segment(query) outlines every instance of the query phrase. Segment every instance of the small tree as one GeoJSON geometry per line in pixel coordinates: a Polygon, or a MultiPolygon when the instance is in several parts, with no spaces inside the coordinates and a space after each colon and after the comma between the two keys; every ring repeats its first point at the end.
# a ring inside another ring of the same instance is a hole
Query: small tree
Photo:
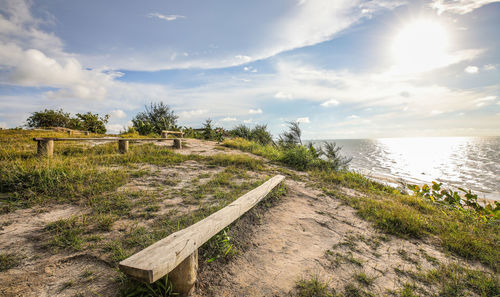
{"type": "Polygon", "coordinates": [[[273,143],[273,139],[272,134],[268,131],[267,130],[267,125],[256,125],[251,131],[251,139],[263,145],[265,145],[273,143]]]}
{"type": "Polygon", "coordinates": [[[245,125],[244,124],[240,124],[233,128],[230,133],[231,133],[232,136],[237,137],[243,138],[249,140],[251,139],[251,129],[245,125]]]}
{"type": "Polygon", "coordinates": [[[90,112],[88,112],[84,114],[77,113],[76,116],[77,116],[76,121],[72,118],[74,126],[79,126],[78,130],[79,129],[96,133],[102,134],[106,133],[106,129],[105,124],[108,123],[109,115],[105,115],[104,117],[99,117],[99,114],[93,114],[90,112]]]}
{"type": "Polygon", "coordinates": [[[281,135],[279,137],[279,142],[281,145],[288,146],[294,146],[298,145],[302,146],[301,133],[301,129],[299,125],[299,122],[288,122],[289,126],[288,127],[289,130],[285,132],[281,135]]]}
{"type": "Polygon", "coordinates": [[[214,139],[216,135],[215,131],[212,126],[212,119],[208,118],[203,125],[203,139],[208,140],[214,139]]]}
{"type": "Polygon", "coordinates": [[[325,142],[323,147],[319,151],[319,155],[325,156],[329,163],[332,169],[336,171],[343,170],[348,168],[348,164],[352,161],[352,156],[351,158],[345,157],[340,154],[342,147],[338,146],[335,142],[325,142]]]}
{"type": "Polygon", "coordinates": [[[61,109],[57,110],[46,109],[43,111],[33,112],[27,120],[27,127],[33,128],[54,127],[66,127],[70,121],[70,114],[65,112],[61,109]]]}
{"type": "Polygon", "coordinates": [[[133,126],[139,134],[144,135],[153,134],[161,134],[162,130],[178,130],[176,123],[178,116],[174,114],[174,111],[170,109],[171,108],[162,102],[156,103],[151,102],[149,106],[145,105],[145,111],[137,114],[134,119],[132,119],[133,126]]]}

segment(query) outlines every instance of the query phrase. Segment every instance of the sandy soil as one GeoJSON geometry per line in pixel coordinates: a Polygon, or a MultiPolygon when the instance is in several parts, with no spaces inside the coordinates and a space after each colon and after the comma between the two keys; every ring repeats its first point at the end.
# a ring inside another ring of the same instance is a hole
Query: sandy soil
{"type": "MultiPolygon", "coordinates": [[[[199,275],[200,280],[195,291],[196,296],[292,296],[296,281],[313,274],[330,283],[331,287],[342,288],[347,282],[354,282],[354,275],[362,271],[375,278],[373,286],[368,289],[377,296],[384,294],[386,290],[399,288],[405,278],[397,275],[395,269],[410,270],[431,268],[435,263],[432,257],[441,263],[446,263],[451,258],[430,243],[403,240],[379,234],[370,224],[360,219],[352,208],[335,199],[324,196],[321,192],[306,185],[307,180],[301,181],[287,179],[288,193],[279,204],[267,210],[258,223],[247,224],[247,242],[252,242],[240,250],[236,257],[226,263],[211,265],[202,265],[199,275]]],[[[97,255],[86,253],[60,253],[53,255],[40,247],[42,230],[48,223],[77,214],[85,213],[85,209],[72,205],[58,205],[49,209],[37,208],[22,210],[0,216],[0,248],[2,252],[15,251],[23,255],[22,266],[0,273],[0,296],[72,296],[78,293],[84,296],[108,296],[117,295],[117,271],[97,255]]],[[[142,168],[155,174],[138,177],[118,191],[136,190],[163,191],[155,185],[176,179],[176,183],[169,185],[174,189],[180,189],[189,185],[192,180],[201,174],[219,172],[221,168],[208,168],[192,160],[169,168],[147,165],[142,168]]],[[[185,147],[179,153],[207,155],[222,153],[234,154],[242,152],[220,147],[214,142],[185,139],[185,147]]],[[[182,199],[166,196],[162,203],[163,210],[175,207],[181,211],[189,211],[189,205],[183,204],[182,199]]],[[[116,222],[114,230],[127,228],[127,220],[116,222]]],[[[355,191],[346,188],[346,195],[361,195],[355,191]]],[[[299,174],[305,180],[304,174],[299,174]]]]}
{"type": "Polygon", "coordinates": [[[211,271],[200,273],[200,278],[210,279],[210,284],[202,284],[196,296],[290,296],[293,292],[297,280],[315,275],[335,288],[342,288],[347,282],[354,282],[354,274],[364,271],[368,276],[376,278],[374,284],[369,290],[377,296],[382,295],[389,289],[399,288],[404,279],[397,275],[394,268],[415,270],[417,263],[422,269],[431,268],[434,263],[423,260],[422,251],[435,258],[442,263],[450,260],[432,245],[418,241],[412,242],[385,236],[377,232],[366,222],[357,217],[353,209],[336,200],[322,195],[319,191],[306,187],[304,183],[288,180],[287,184],[289,192],[282,203],[266,212],[261,224],[254,228],[251,239],[253,243],[249,249],[241,252],[236,258],[225,265],[217,272],[211,271]],[[400,250],[404,250],[408,257],[402,258],[400,250]],[[348,259],[355,259],[362,264],[356,264],[348,259]]]}

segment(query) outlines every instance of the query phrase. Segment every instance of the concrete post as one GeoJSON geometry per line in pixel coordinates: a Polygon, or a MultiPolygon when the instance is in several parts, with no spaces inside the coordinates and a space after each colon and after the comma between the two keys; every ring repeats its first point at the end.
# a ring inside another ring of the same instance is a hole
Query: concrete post
{"type": "Polygon", "coordinates": [[[175,138],[174,140],[173,147],[177,149],[181,149],[182,147],[182,143],[180,138],[175,138]]]}
{"type": "Polygon", "coordinates": [[[193,289],[195,283],[197,279],[198,261],[198,250],[196,249],[193,253],[182,262],[168,274],[169,279],[172,283],[174,291],[180,294],[180,296],[189,296],[193,289]]]}
{"type": "Polygon", "coordinates": [[[88,131],[84,131],[84,135],[89,135],[91,133],[88,131]]]}
{"type": "Polygon", "coordinates": [[[118,148],[120,153],[124,154],[128,152],[129,145],[129,141],[125,140],[119,140],[118,143],[118,148]]]}
{"type": "Polygon", "coordinates": [[[37,143],[37,155],[40,156],[46,156],[48,157],[53,156],[54,142],[53,140],[38,140],[37,143]]]}
{"type": "Polygon", "coordinates": [[[168,134],[167,131],[162,131],[161,134],[161,138],[167,138],[168,134]]]}

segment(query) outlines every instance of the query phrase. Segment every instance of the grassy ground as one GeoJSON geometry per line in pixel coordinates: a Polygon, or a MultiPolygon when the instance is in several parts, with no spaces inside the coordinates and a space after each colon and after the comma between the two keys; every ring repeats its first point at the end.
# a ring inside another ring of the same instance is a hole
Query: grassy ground
{"type": "MultiPolygon", "coordinates": [[[[492,269],[497,273],[500,269],[500,221],[484,222],[479,220],[473,215],[433,204],[423,198],[400,193],[397,189],[372,181],[365,177],[354,172],[346,171],[339,172],[315,169],[307,171],[313,182],[328,195],[343,200],[356,209],[361,217],[371,222],[383,232],[405,238],[425,239],[436,236],[444,249],[465,259],[478,260],[492,269]],[[357,189],[361,194],[354,198],[343,193],[343,188],[357,189]]],[[[227,140],[224,144],[229,147],[241,149],[270,159],[279,163],[281,151],[277,148],[270,145],[266,146],[261,146],[255,143],[241,139],[227,140]]]]}
{"type": "MultiPolygon", "coordinates": [[[[38,244],[41,249],[40,255],[32,255],[28,257],[41,257],[45,254],[64,254],[82,252],[94,255],[116,267],[118,262],[147,246],[202,219],[225,206],[244,193],[263,183],[269,176],[265,175],[263,161],[241,154],[216,154],[212,156],[182,155],[167,147],[153,144],[132,144],[128,154],[118,154],[116,143],[106,143],[89,147],[88,143],[56,142],[54,156],[50,158],[36,156],[36,142],[32,141],[32,137],[67,137],[64,133],[43,132],[39,131],[3,130],[0,135],[0,213],[7,214],[19,209],[42,207],[45,211],[54,205],[73,205],[82,210],[67,218],[57,220],[46,225],[42,231],[41,240],[38,244]],[[183,165],[187,160],[199,167],[201,171],[190,173],[189,187],[176,186],[181,182],[174,167],[183,165]],[[162,183],[149,182],[148,189],[135,188],[118,190],[132,181],[166,173],[172,178],[161,178],[162,183]],[[180,197],[182,201],[166,207],[164,201],[180,197]]],[[[22,264],[21,258],[26,256],[12,252],[0,254],[0,266],[3,271],[22,264]]],[[[217,238],[200,258],[214,259],[220,257],[217,238]]],[[[122,275],[119,280],[124,288],[131,288],[131,282],[122,275]]],[[[135,289],[141,287],[132,282],[135,289]]]]}
{"type": "MultiPolygon", "coordinates": [[[[7,214],[20,209],[41,208],[43,212],[55,205],[68,205],[78,207],[80,211],[69,217],[51,222],[41,230],[38,254],[28,256],[32,259],[52,255],[84,252],[99,258],[115,268],[119,261],[169,234],[193,224],[228,204],[245,192],[259,185],[277,170],[287,174],[293,178],[299,178],[295,171],[282,168],[270,168],[265,161],[242,154],[216,154],[211,156],[181,155],[166,147],[153,144],[131,144],[129,154],[118,154],[116,143],[101,144],[90,147],[86,144],[56,142],[54,158],[40,158],[36,156],[36,145],[32,137],[67,137],[61,133],[14,130],[1,130],[0,135],[0,213],[7,214]],[[147,181],[147,188],[126,187],[135,181],[147,181]],[[182,180],[189,177],[189,187],[182,186],[182,180]],[[190,171],[195,172],[190,176],[180,176],[190,171]],[[154,176],[160,176],[161,183],[155,181],[154,176]],[[170,205],[172,199],[181,199],[170,205]],[[193,165],[195,169],[188,168],[186,164],[193,165]]],[[[427,292],[440,296],[465,296],[470,292],[483,296],[497,296],[500,289],[497,275],[500,267],[500,225],[496,222],[485,223],[468,214],[433,204],[423,198],[401,194],[398,190],[372,181],[356,173],[315,169],[306,171],[300,178],[332,197],[339,199],[356,209],[359,216],[372,223],[379,231],[402,238],[429,241],[459,258],[482,262],[485,266],[485,272],[449,264],[441,264],[431,271],[400,271],[412,280],[403,286],[400,291],[390,292],[393,296],[417,296],[427,292]],[[345,189],[355,191],[357,195],[345,195],[345,189]]],[[[316,277],[301,280],[297,285],[297,296],[370,296],[371,276],[360,270],[342,288],[331,288],[328,283],[316,277]]],[[[213,261],[231,254],[239,249],[229,230],[224,230],[199,251],[204,262],[213,261]]],[[[264,157],[276,164],[283,164],[283,152],[274,146],[263,146],[244,140],[225,141],[224,146],[238,149],[264,157]]],[[[20,255],[14,250],[0,253],[0,271],[22,266],[28,255],[20,255]]],[[[138,295],[145,288],[119,274],[117,281],[125,292],[138,295]]],[[[160,292],[167,292],[169,287],[160,282],[151,288],[160,292]]],[[[356,263],[354,258],[336,259],[341,256],[332,253],[329,258],[356,263]]],[[[349,249],[353,242],[346,241],[342,247],[349,249]]]]}
{"type": "MultiPolygon", "coordinates": [[[[330,170],[312,169],[307,171],[311,184],[333,198],[339,199],[356,209],[359,216],[372,223],[379,231],[405,239],[424,240],[439,246],[450,254],[465,260],[478,261],[486,266],[488,271],[469,269],[457,264],[442,265],[431,271],[413,274],[414,282],[406,284],[399,292],[389,292],[396,296],[418,296],[422,295],[451,296],[466,296],[472,292],[480,296],[498,296],[500,292],[498,273],[500,269],[500,221],[494,220],[487,222],[478,219],[476,215],[433,203],[421,197],[401,193],[399,189],[375,182],[357,173],[348,171],[335,172],[330,170]],[[345,190],[356,191],[356,195],[347,195],[345,190]],[[423,289],[427,286],[433,289],[423,289]]],[[[371,296],[368,290],[362,288],[370,288],[370,277],[362,272],[353,276],[354,282],[336,291],[324,284],[316,277],[297,282],[298,296],[371,296]]],[[[238,149],[265,157],[278,164],[288,165],[283,161],[283,151],[279,148],[271,145],[265,146],[241,139],[234,139],[223,142],[225,146],[238,149]]],[[[404,259],[404,255],[399,255],[404,259]]]]}

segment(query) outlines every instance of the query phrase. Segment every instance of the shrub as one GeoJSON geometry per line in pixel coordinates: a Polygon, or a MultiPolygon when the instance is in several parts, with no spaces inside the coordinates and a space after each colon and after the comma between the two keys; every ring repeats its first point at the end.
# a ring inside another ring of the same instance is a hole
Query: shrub
{"type": "Polygon", "coordinates": [[[46,109],[43,111],[33,112],[27,120],[27,126],[32,128],[55,127],[67,127],[70,120],[70,114],[65,112],[61,109],[57,110],[46,109]]]}
{"type": "Polygon", "coordinates": [[[161,102],[158,103],[150,103],[150,105],[145,107],[146,110],[137,114],[134,119],[132,119],[133,126],[139,134],[143,135],[156,134],[160,134],[164,130],[178,130],[176,123],[178,116],[174,114],[174,111],[170,109],[170,107],[161,102]]]}
{"type": "Polygon", "coordinates": [[[267,145],[273,143],[273,139],[272,134],[268,131],[267,130],[267,125],[256,125],[251,131],[250,139],[254,141],[261,144],[262,145],[267,145]]]}
{"type": "Polygon", "coordinates": [[[298,170],[306,170],[310,165],[313,162],[314,158],[310,152],[306,147],[302,146],[294,146],[285,150],[283,155],[280,161],[288,166],[289,166],[298,170]]]}
{"type": "Polygon", "coordinates": [[[103,134],[106,133],[105,125],[108,121],[110,115],[106,115],[103,117],[99,117],[99,115],[88,112],[83,114],[77,113],[75,118],[71,118],[69,113],[65,113],[62,109],[54,110],[45,109],[44,111],[34,112],[27,120],[27,126],[32,128],[55,127],[61,127],[79,130],[85,130],[90,132],[103,134]]]}
{"type": "Polygon", "coordinates": [[[231,136],[236,137],[247,139],[247,140],[251,140],[251,136],[252,132],[250,128],[247,126],[243,124],[241,124],[237,126],[230,131],[231,136]]]}
{"type": "Polygon", "coordinates": [[[289,130],[285,132],[279,136],[279,141],[280,145],[285,146],[291,146],[302,145],[301,135],[302,133],[298,122],[288,122],[289,126],[288,127],[289,130]]]}
{"type": "Polygon", "coordinates": [[[230,133],[231,136],[241,138],[252,141],[256,142],[262,145],[267,145],[273,143],[273,138],[271,133],[267,129],[267,125],[257,125],[252,129],[242,123],[231,130],[230,133]]]}
{"type": "Polygon", "coordinates": [[[212,126],[212,121],[209,117],[209,119],[207,119],[203,125],[203,130],[204,128],[202,135],[203,135],[203,139],[208,140],[215,138],[215,131],[212,126]]]}
{"type": "Polygon", "coordinates": [[[106,134],[106,129],[105,125],[109,119],[109,115],[105,115],[104,117],[99,117],[99,114],[95,114],[88,112],[84,114],[76,113],[77,118],[71,118],[68,129],[69,128],[87,131],[100,134],[106,134]]]}

